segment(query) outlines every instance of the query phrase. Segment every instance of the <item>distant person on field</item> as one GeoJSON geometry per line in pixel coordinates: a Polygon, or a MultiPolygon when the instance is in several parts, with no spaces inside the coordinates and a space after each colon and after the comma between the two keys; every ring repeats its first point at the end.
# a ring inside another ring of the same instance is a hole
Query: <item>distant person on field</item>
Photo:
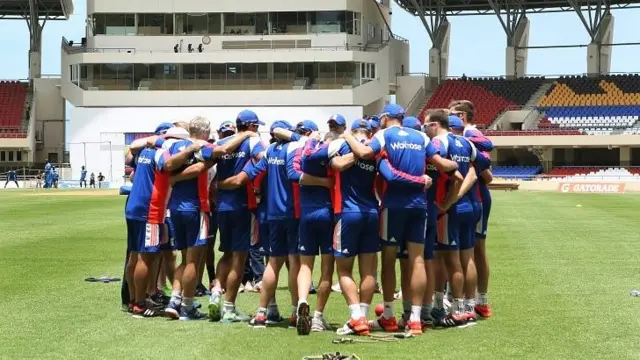
{"type": "Polygon", "coordinates": [[[42,186],[43,173],[38,173],[36,176],[36,188],[41,188],[42,186]]]}
{"type": "Polygon", "coordinates": [[[44,173],[44,188],[51,188],[51,175],[50,177],[52,165],[49,161],[48,159],[45,160],[44,173]]]}
{"type": "Polygon", "coordinates": [[[94,173],[91,173],[90,176],[89,186],[92,188],[95,188],[95,177],[94,173]]]}
{"type": "Polygon", "coordinates": [[[19,188],[19,185],[17,181],[17,176],[15,171],[14,170],[10,170],[7,174],[7,179],[5,183],[4,188],[6,188],[8,183],[10,182],[14,182],[17,188],[19,188]]]}
{"type": "Polygon", "coordinates": [[[87,171],[84,165],[83,167],[82,165],[81,169],[80,186],[82,188],[84,183],[84,188],[87,188],[86,175],[87,177],[87,171]]]}
{"type": "Polygon", "coordinates": [[[102,184],[105,178],[103,174],[100,172],[99,171],[98,180],[98,188],[101,188],[102,186],[102,184]]]}
{"type": "Polygon", "coordinates": [[[55,167],[53,166],[52,166],[50,175],[51,179],[51,183],[52,187],[57,188],[58,188],[58,185],[59,175],[57,172],[55,167]]]}

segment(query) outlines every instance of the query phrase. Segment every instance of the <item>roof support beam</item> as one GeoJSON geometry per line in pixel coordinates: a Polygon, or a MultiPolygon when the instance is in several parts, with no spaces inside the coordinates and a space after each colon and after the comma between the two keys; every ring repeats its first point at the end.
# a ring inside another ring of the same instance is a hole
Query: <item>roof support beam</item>
{"type": "Polygon", "coordinates": [[[592,41],[594,41],[598,32],[604,15],[610,14],[611,0],[586,0],[586,10],[581,9],[585,2],[578,0],[567,0],[567,1],[575,11],[588,33],[592,41]],[[586,12],[587,17],[586,18],[584,12],[586,12]]]}

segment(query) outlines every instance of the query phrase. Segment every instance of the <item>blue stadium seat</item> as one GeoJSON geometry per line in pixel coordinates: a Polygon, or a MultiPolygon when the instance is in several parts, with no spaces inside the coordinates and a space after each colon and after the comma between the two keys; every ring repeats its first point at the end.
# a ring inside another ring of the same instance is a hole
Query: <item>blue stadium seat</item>
{"type": "Polygon", "coordinates": [[[525,180],[529,180],[533,179],[536,175],[542,173],[542,166],[497,166],[492,168],[492,172],[495,177],[510,178],[515,178],[525,180]]]}

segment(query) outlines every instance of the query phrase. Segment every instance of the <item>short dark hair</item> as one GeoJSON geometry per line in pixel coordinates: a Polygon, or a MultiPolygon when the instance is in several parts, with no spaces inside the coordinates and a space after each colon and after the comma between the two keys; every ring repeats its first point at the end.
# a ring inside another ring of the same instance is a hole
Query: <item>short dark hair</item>
{"type": "Polygon", "coordinates": [[[330,131],[325,135],[324,140],[325,142],[330,141],[331,141],[335,140],[339,138],[339,136],[336,132],[330,131]]]}
{"type": "Polygon", "coordinates": [[[434,122],[438,123],[441,127],[446,129],[449,128],[449,121],[448,119],[449,115],[448,111],[447,111],[443,109],[432,109],[427,112],[427,117],[429,118],[429,122],[434,122]]]}
{"type": "Polygon", "coordinates": [[[237,131],[239,132],[243,131],[247,131],[248,129],[248,125],[237,125],[237,131]]]}
{"type": "Polygon", "coordinates": [[[449,108],[453,107],[457,111],[466,113],[467,117],[467,121],[470,123],[473,123],[474,117],[475,107],[473,103],[471,101],[467,100],[454,100],[449,104],[449,108]]]}

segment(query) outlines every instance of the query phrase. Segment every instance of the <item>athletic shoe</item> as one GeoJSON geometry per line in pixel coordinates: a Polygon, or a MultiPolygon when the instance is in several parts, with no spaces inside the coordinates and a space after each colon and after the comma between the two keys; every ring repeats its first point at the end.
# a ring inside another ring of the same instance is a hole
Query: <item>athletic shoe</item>
{"type": "Polygon", "coordinates": [[[398,328],[402,330],[406,328],[410,317],[410,313],[403,313],[400,320],[398,322],[398,328]]]}
{"type": "Polygon", "coordinates": [[[422,335],[423,333],[423,329],[421,321],[413,321],[409,320],[406,326],[411,334],[414,335],[422,335]]]}
{"type": "Polygon", "coordinates": [[[380,284],[376,282],[375,289],[375,293],[382,294],[382,286],[380,284]]]}
{"type": "Polygon", "coordinates": [[[397,332],[399,329],[398,323],[395,317],[392,317],[387,319],[382,316],[380,316],[377,320],[369,321],[368,325],[369,325],[370,329],[380,329],[387,332],[397,332]]]}
{"type": "Polygon", "coordinates": [[[433,318],[430,316],[426,316],[428,317],[424,317],[421,319],[422,327],[423,331],[425,331],[433,328],[434,324],[433,318]]]}
{"type": "Polygon", "coordinates": [[[309,305],[306,303],[302,303],[298,305],[296,327],[298,335],[308,335],[311,330],[311,316],[309,315],[310,311],[309,305]]]}
{"type": "Polygon", "coordinates": [[[340,287],[340,284],[338,283],[336,283],[332,285],[331,290],[334,292],[342,293],[342,291],[340,287]]]}
{"type": "Polygon", "coordinates": [[[193,304],[194,308],[199,309],[203,306],[202,305],[199,301],[194,301],[193,304]]]}
{"type": "Polygon", "coordinates": [[[180,317],[181,306],[182,305],[171,302],[169,304],[164,311],[165,315],[170,318],[176,320],[180,317]]]}
{"type": "Polygon", "coordinates": [[[162,304],[166,307],[169,303],[170,299],[170,296],[166,296],[161,290],[159,290],[149,298],[153,301],[157,303],[162,304]]]}
{"type": "Polygon", "coordinates": [[[333,330],[332,329],[331,325],[327,322],[323,316],[322,317],[318,317],[314,316],[312,319],[311,324],[311,331],[314,332],[321,332],[329,330],[333,330]]]}
{"type": "Polygon", "coordinates": [[[251,281],[247,281],[245,285],[244,286],[244,290],[247,292],[253,292],[254,290],[253,285],[251,281]]]}
{"type": "Polygon", "coordinates": [[[259,293],[261,290],[264,282],[260,281],[256,283],[255,283],[252,291],[255,292],[259,293]]]}
{"type": "Polygon", "coordinates": [[[133,317],[138,318],[145,318],[161,316],[164,314],[162,310],[152,309],[154,308],[148,308],[145,303],[145,305],[139,306],[140,305],[135,305],[132,307],[132,311],[133,317]]]}
{"type": "Polygon", "coordinates": [[[312,281],[310,286],[309,293],[310,294],[316,294],[317,292],[317,291],[312,281]]]}
{"type": "Polygon", "coordinates": [[[463,314],[448,313],[447,315],[436,317],[434,315],[434,326],[441,327],[453,327],[463,325],[466,323],[466,319],[463,314]]]}
{"type": "Polygon", "coordinates": [[[464,311],[466,312],[462,314],[466,322],[473,322],[477,321],[477,316],[475,310],[470,310],[472,311],[464,311]]]}
{"type": "Polygon", "coordinates": [[[365,317],[360,317],[362,318],[356,320],[350,319],[343,327],[339,328],[336,332],[337,334],[342,336],[349,335],[354,335],[365,336],[369,335],[370,331],[368,323],[365,317]]]}
{"type": "Polygon", "coordinates": [[[402,298],[402,291],[400,290],[394,294],[394,299],[397,300],[402,300],[403,296],[402,298]]]}
{"type": "Polygon", "coordinates": [[[291,315],[288,320],[288,327],[291,328],[296,328],[297,326],[297,316],[295,313],[291,315]]]}
{"type": "Polygon", "coordinates": [[[492,316],[492,311],[490,303],[486,305],[476,304],[475,309],[476,313],[482,318],[488,318],[492,316]]]}
{"type": "Polygon", "coordinates": [[[266,319],[266,325],[276,325],[281,323],[285,320],[284,319],[280,314],[279,312],[268,312],[267,310],[266,319]]]}
{"type": "Polygon", "coordinates": [[[196,288],[195,297],[198,297],[209,296],[210,294],[209,290],[202,284],[198,284],[196,288]]]}
{"type": "Polygon", "coordinates": [[[238,291],[238,293],[243,293],[245,291],[245,287],[244,284],[240,284],[238,291]]]}
{"type": "Polygon", "coordinates": [[[267,321],[268,321],[267,317],[265,313],[258,313],[250,320],[249,325],[250,326],[254,328],[265,328],[267,325],[267,321]]]}
{"type": "Polygon", "coordinates": [[[214,293],[212,291],[212,295],[210,297],[210,302],[208,306],[209,313],[209,317],[210,321],[220,321],[221,317],[222,317],[221,313],[222,305],[222,298],[220,294],[214,293]]]}
{"type": "Polygon", "coordinates": [[[133,305],[131,304],[122,304],[122,311],[127,313],[131,313],[133,305]]]}
{"type": "Polygon", "coordinates": [[[152,309],[155,310],[162,310],[167,306],[159,302],[154,301],[152,298],[148,298],[146,299],[145,300],[145,304],[146,308],[152,309]]]}
{"type": "Polygon", "coordinates": [[[241,313],[235,309],[232,311],[225,311],[222,318],[221,322],[226,323],[246,322],[250,322],[250,318],[246,315],[241,313]]]}
{"type": "Polygon", "coordinates": [[[183,307],[182,306],[180,313],[180,315],[179,320],[188,321],[199,320],[203,320],[207,318],[207,316],[199,311],[198,309],[194,308],[193,308],[189,311],[188,311],[183,307]]]}

